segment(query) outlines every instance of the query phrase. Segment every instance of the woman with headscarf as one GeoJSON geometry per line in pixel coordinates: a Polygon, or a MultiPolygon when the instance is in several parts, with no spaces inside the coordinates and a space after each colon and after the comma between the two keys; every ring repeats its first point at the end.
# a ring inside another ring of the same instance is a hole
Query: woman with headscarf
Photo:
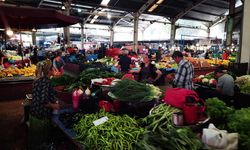
{"type": "Polygon", "coordinates": [[[49,73],[51,68],[52,64],[50,60],[43,60],[45,61],[38,62],[37,65],[36,75],[37,77],[34,82],[33,85],[32,96],[32,100],[30,110],[30,116],[29,120],[30,124],[29,133],[29,149],[40,149],[45,145],[50,142],[50,138],[49,133],[51,133],[51,124],[50,122],[52,115],[53,110],[57,110],[59,109],[59,105],[55,99],[55,94],[52,86],[51,81],[48,76],[49,73]]]}

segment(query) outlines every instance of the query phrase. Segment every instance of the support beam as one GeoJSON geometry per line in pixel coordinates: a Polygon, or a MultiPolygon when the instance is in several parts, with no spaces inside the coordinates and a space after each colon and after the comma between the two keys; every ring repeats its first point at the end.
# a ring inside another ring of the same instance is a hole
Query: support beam
{"type": "Polygon", "coordinates": [[[235,18],[234,20],[235,16],[234,18],[235,8],[235,2],[237,1],[233,0],[230,0],[229,10],[229,14],[227,18],[226,27],[226,46],[231,46],[232,42],[232,37],[234,22],[235,18]]]}
{"type": "Polygon", "coordinates": [[[219,17],[215,20],[212,22],[211,23],[210,27],[212,27],[226,20],[227,17],[226,16],[223,16],[219,17]]]}
{"type": "Polygon", "coordinates": [[[210,36],[210,27],[208,27],[207,30],[207,38],[211,37],[210,36]]]}
{"type": "Polygon", "coordinates": [[[37,7],[39,8],[42,4],[44,0],[40,0],[40,2],[39,2],[37,7]]]}
{"type": "Polygon", "coordinates": [[[32,45],[36,45],[36,31],[32,31],[32,45]]]}
{"type": "Polygon", "coordinates": [[[179,13],[174,17],[173,22],[175,22],[179,19],[181,18],[189,12],[189,11],[198,6],[208,0],[198,0],[190,6],[185,9],[183,9],[185,10],[179,13]]]}
{"type": "Polygon", "coordinates": [[[250,2],[249,0],[245,0],[243,6],[244,7],[243,12],[243,20],[241,33],[240,52],[238,55],[240,57],[238,58],[240,63],[248,63],[248,73],[250,73],[250,49],[249,51],[250,45],[250,33],[249,35],[250,29],[250,16],[249,18],[250,10],[250,2]]]}
{"type": "Polygon", "coordinates": [[[137,52],[138,44],[138,31],[139,17],[139,13],[135,13],[134,16],[134,26],[133,41],[133,51],[136,52],[137,52]]]}
{"type": "Polygon", "coordinates": [[[201,19],[196,18],[192,17],[185,17],[181,19],[184,19],[196,21],[199,21],[203,22],[212,23],[212,21],[201,19]]]}
{"type": "MultiPolygon", "coordinates": [[[[63,28],[64,32],[64,44],[65,44],[69,45],[70,43],[70,34],[69,27],[65,27],[63,28]]],[[[65,8],[65,13],[66,15],[70,15],[70,7],[72,0],[66,0],[65,4],[64,2],[65,8]]]]}
{"type": "Polygon", "coordinates": [[[80,24],[81,28],[81,49],[84,49],[84,25],[86,24],[82,23],[80,24]]]}
{"type": "Polygon", "coordinates": [[[112,25],[108,28],[110,28],[110,46],[113,46],[114,40],[114,25],[112,25]]]}
{"type": "Polygon", "coordinates": [[[139,14],[143,14],[142,13],[150,7],[148,6],[150,6],[156,1],[154,0],[148,0],[138,11],[139,14]]]}
{"type": "Polygon", "coordinates": [[[226,9],[227,11],[228,7],[215,5],[214,4],[204,3],[202,5],[213,7],[219,8],[222,9],[226,9]]]}
{"type": "Polygon", "coordinates": [[[171,27],[170,40],[171,45],[172,47],[175,43],[176,27],[175,22],[173,22],[171,23],[171,27]]]}
{"type": "Polygon", "coordinates": [[[189,11],[200,13],[207,15],[215,16],[219,16],[217,17],[221,16],[221,14],[217,14],[209,12],[208,12],[197,10],[192,9],[192,10],[189,11]]]}

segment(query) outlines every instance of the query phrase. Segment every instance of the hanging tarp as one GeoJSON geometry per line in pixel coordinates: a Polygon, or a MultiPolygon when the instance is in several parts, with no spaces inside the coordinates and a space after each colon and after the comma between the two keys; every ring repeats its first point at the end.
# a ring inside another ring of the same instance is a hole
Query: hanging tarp
{"type": "Polygon", "coordinates": [[[5,5],[0,5],[0,28],[5,28],[9,27],[13,29],[30,29],[37,28],[35,29],[50,28],[63,27],[75,24],[79,22],[77,18],[70,16],[64,14],[55,10],[51,9],[38,8],[26,7],[13,6],[5,5]]]}

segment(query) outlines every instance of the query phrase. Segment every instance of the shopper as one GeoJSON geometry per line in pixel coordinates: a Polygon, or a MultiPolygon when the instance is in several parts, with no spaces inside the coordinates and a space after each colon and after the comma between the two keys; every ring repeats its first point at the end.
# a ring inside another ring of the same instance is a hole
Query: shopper
{"type": "Polygon", "coordinates": [[[194,69],[193,64],[183,58],[183,54],[179,51],[175,51],[172,56],[172,57],[177,64],[178,64],[178,68],[173,82],[174,87],[176,87],[190,89],[192,90],[193,88],[193,84],[192,80],[194,76],[194,69]]]}
{"type": "Polygon", "coordinates": [[[157,62],[161,61],[162,57],[163,50],[162,47],[158,47],[158,50],[156,52],[156,62],[157,62]]]}
{"type": "Polygon", "coordinates": [[[140,65],[139,69],[135,71],[134,70],[130,71],[133,73],[134,72],[138,73],[138,81],[143,82],[150,83],[156,85],[161,85],[165,83],[163,82],[161,82],[162,72],[158,69],[156,68],[154,64],[151,63],[151,59],[149,55],[142,55],[142,63],[140,65]]]}
{"type": "Polygon", "coordinates": [[[215,71],[214,74],[215,72],[215,77],[218,78],[218,82],[217,84],[216,91],[225,96],[229,96],[230,97],[234,96],[234,80],[232,76],[228,74],[226,70],[222,67],[218,67],[218,69],[217,67],[215,71]]]}
{"type": "Polygon", "coordinates": [[[63,54],[61,53],[63,52],[60,51],[56,52],[56,55],[54,59],[53,60],[53,68],[52,66],[54,74],[58,74],[56,75],[60,74],[60,75],[64,73],[64,67],[65,63],[61,56],[63,54]]]}
{"type": "Polygon", "coordinates": [[[122,73],[126,73],[130,70],[131,60],[131,59],[128,55],[128,50],[125,49],[125,51],[124,49],[121,56],[120,54],[119,61],[118,65],[119,63],[119,67],[122,73]]]}
{"type": "Polygon", "coordinates": [[[52,131],[51,129],[51,125],[50,118],[51,120],[53,110],[57,110],[59,109],[59,105],[60,104],[56,103],[55,97],[51,83],[51,81],[48,77],[49,72],[52,65],[50,60],[43,60],[45,61],[38,62],[37,65],[36,75],[37,77],[33,84],[32,96],[32,100],[30,110],[30,116],[29,120],[30,124],[29,133],[29,149],[35,150],[45,148],[51,140],[52,137],[50,136],[52,131]]]}

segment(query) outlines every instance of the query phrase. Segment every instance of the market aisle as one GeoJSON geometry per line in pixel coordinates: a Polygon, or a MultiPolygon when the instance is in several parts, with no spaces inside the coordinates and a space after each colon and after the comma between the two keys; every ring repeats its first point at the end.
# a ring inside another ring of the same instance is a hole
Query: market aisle
{"type": "Polygon", "coordinates": [[[22,100],[11,100],[7,101],[1,101],[0,104],[0,149],[3,150],[22,150],[26,149],[27,129],[24,125],[21,124],[22,116],[23,118],[23,113],[22,100]]]}

